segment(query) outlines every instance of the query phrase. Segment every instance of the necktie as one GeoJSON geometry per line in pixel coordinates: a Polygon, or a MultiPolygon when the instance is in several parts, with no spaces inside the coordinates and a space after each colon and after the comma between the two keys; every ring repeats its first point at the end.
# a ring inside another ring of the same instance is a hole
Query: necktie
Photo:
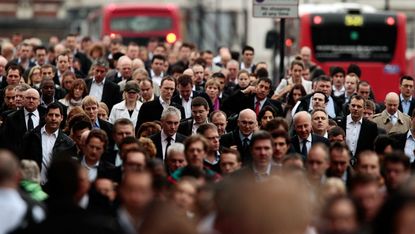
{"type": "Polygon", "coordinates": [[[303,140],[302,143],[301,153],[306,159],[307,155],[307,145],[306,147],[307,140],[303,140]]]}
{"type": "Polygon", "coordinates": [[[167,151],[170,145],[171,145],[171,141],[173,140],[172,137],[170,137],[170,136],[166,138],[167,143],[165,151],[165,154],[164,158],[168,157],[167,156],[167,151]]]}
{"type": "Polygon", "coordinates": [[[244,138],[242,146],[244,151],[247,151],[249,147],[249,138],[244,138]]]}
{"type": "Polygon", "coordinates": [[[29,131],[33,130],[34,126],[33,120],[32,119],[33,113],[29,112],[28,114],[28,118],[27,129],[29,131]]]}
{"type": "Polygon", "coordinates": [[[255,112],[257,116],[258,116],[258,115],[260,111],[260,101],[257,101],[255,105],[255,112]]]}

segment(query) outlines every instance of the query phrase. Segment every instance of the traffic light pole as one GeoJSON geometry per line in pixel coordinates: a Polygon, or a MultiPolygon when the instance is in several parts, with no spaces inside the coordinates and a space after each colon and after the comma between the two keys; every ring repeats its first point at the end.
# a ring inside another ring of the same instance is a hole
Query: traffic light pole
{"type": "Polygon", "coordinates": [[[279,83],[285,76],[284,62],[285,56],[285,18],[281,18],[280,23],[280,38],[279,42],[280,46],[279,45],[280,51],[280,58],[279,75],[279,83]]]}

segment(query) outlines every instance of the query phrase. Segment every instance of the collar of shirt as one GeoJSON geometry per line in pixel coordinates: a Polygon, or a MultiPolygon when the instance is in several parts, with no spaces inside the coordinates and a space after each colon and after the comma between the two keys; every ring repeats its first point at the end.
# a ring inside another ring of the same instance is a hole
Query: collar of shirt
{"type": "Polygon", "coordinates": [[[351,114],[349,114],[346,118],[348,124],[353,124],[358,123],[362,124],[362,122],[363,118],[360,118],[360,120],[356,122],[355,123],[351,117],[351,114]]]}
{"type": "Polygon", "coordinates": [[[264,173],[258,172],[258,171],[255,166],[256,165],[252,164],[252,167],[255,175],[260,176],[267,175],[265,176],[270,176],[271,172],[271,170],[272,164],[270,163],[268,163],[266,170],[264,173]]]}
{"type": "Polygon", "coordinates": [[[333,92],[334,91],[341,92],[345,92],[345,87],[343,86],[342,85],[341,89],[337,89],[334,84],[332,87],[333,92]]]}
{"type": "Polygon", "coordinates": [[[413,135],[412,134],[411,130],[409,130],[407,134],[406,139],[411,138],[414,142],[415,140],[415,139],[413,135]]]}
{"type": "Polygon", "coordinates": [[[386,112],[388,116],[389,120],[393,115],[396,119],[397,120],[399,120],[398,113],[399,112],[396,112],[392,115],[387,112],[386,112]]]}
{"type": "Polygon", "coordinates": [[[41,128],[41,133],[42,135],[45,134],[49,136],[53,136],[52,135],[56,138],[58,137],[59,129],[58,129],[54,132],[51,134],[50,134],[46,131],[46,127],[45,127],[46,125],[41,128]]]}
{"type": "MultiPolygon", "coordinates": [[[[306,140],[308,140],[306,141],[311,143],[312,141],[312,134],[310,133],[306,140]]],[[[302,139],[299,137],[298,137],[300,145],[300,147],[303,141],[303,139],[302,139]]]]}
{"type": "MultiPolygon", "coordinates": [[[[260,102],[260,106],[261,108],[264,104],[267,98],[263,98],[265,99],[258,101],[260,102]]],[[[258,100],[255,96],[254,101],[255,106],[258,100]]]]}
{"type": "Polygon", "coordinates": [[[188,101],[185,100],[182,95],[179,95],[181,100],[183,101],[190,102],[192,100],[193,96],[193,92],[191,92],[190,96],[188,101]]]}
{"type": "Polygon", "coordinates": [[[246,138],[250,139],[249,140],[250,143],[252,137],[252,133],[248,136],[243,135],[241,131],[239,131],[239,136],[242,142],[244,142],[242,141],[246,138]]]}
{"type": "Polygon", "coordinates": [[[93,83],[100,86],[104,85],[105,81],[106,78],[104,78],[101,82],[97,82],[95,79],[95,76],[92,81],[93,83]]]}
{"type": "Polygon", "coordinates": [[[164,75],[162,71],[160,74],[161,75],[156,75],[154,71],[153,70],[153,69],[150,70],[151,76],[152,78],[157,77],[161,77],[162,79],[164,75]]]}
{"type": "Polygon", "coordinates": [[[81,163],[89,170],[98,168],[99,164],[99,161],[97,161],[94,165],[90,166],[88,165],[85,159],[85,156],[84,156],[81,163]]]}
{"type": "Polygon", "coordinates": [[[404,95],[400,94],[400,98],[401,102],[408,102],[412,101],[412,96],[408,97],[410,98],[406,100],[403,96],[404,95]]]}
{"type": "MultiPolygon", "coordinates": [[[[37,109],[34,111],[30,113],[34,113],[32,114],[36,117],[39,117],[39,113],[37,109]]],[[[26,110],[26,108],[23,108],[24,112],[24,115],[27,116],[29,112],[29,111],[26,110]]]]}
{"type": "Polygon", "coordinates": [[[247,70],[251,71],[254,65],[254,63],[251,64],[251,66],[247,67],[244,62],[241,62],[241,69],[239,70],[247,70]]]}
{"type": "MultiPolygon", "coordinates": [[[[49,105],[45,103],[43,99],[43,96],[41,96],[40,101],[40,105],[43,106],[47,107],[49,105]]],[[[55,99],[54,96],[51,103],[55,102],[55,99]]]]}
{"type": "MultiPolygon", "coordinates": [[[[161,134],[161,139],[162,141],[166,141],[168,137],[162,129],[161,134]]],[[[176,132],[173,136],[171,136],[172,139],[175,143],[176,136],[176,132]]]]}
{"type": "Polygon", "coordinates": [[[164,104],[165,105],[169,106],[171,104],[169,103],[168,103],[164,100],[163,99],[160,95],[159,101],[160,99],[160,103],[164,108],[164,104]]]}

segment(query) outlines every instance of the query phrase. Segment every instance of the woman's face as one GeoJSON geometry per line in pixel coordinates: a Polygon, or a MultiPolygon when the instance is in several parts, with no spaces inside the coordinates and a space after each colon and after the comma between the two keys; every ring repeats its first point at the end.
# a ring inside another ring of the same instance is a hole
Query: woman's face
{"type": "Polygon", "coordinates": [[[266,125],[268,121],[272,120],[274,117],[272,113],[273,112],[267,111],[266,111],[264,115],[261,119],[261,126],[264,127],[266,126],[264,125],[266,125]]]}
{"type": "Polygon", "coordinates": [[[299,89],[294,89],[293,92],[293,98],[295,102],[296,103],[302,96],[301,90],[299,89]]]}
{"type": "Polygon", "coordinates": [[[69,90],[72,88],[73,84],[73,83],[75,80],[76,79],[72,76],[68,76],[64,77],[64,78],[62,82],[64,83],[62,84],[64,89],[69,90]]]}
{"type": "Polygon", "coordinates": [[[301,79],[303,68],[299,65],[294,65],[291,70],[291,72],[292,78],[294,83],[297,83],[301,81],[301,79]]]}
{"type": "Polygon", "coordinates": [[[42,77],[41,78],[41,73],[40,69],[35,69],[32,74],[31,77],[32,84],[37,84],[41,83],[42,77]]]}
{"type": "Polygon", "coordinates": [[[214,85],[211,85],[207,87],[206,92],[210,98],[216,98],[218,96],[219,92],[219,91],[218,87],[214,85]]]}
{"type": "Polygon", "coordinates": [[[103,120],[108,121],[108,115],[104,108],[99,107],[98,114],[98,118],[102,119],[103,120]]]}
{"type": "Polygon", "coordinates": [[[249,86],[250,82],[250,80],[249,76],[245,73],[241,73],[238,77],[238,81],[239,85],[242,89],[244,89],[249,86]]]}
{"type": "Polygon", "coordinates": [[[126,96],[125,96],[127,101],[137,101],[139,97],[139,94],[137,92],[131,91],[130,92],[126,92],[126,96]]]}
{"type": "Polygon", "coordinates": [[[76,86],[75,88],[74,86],[73,94],[74,98],[78,100],[78,99],[82,98],[83,92],[84,94],[84,90],[82,86],[76,86]]]}

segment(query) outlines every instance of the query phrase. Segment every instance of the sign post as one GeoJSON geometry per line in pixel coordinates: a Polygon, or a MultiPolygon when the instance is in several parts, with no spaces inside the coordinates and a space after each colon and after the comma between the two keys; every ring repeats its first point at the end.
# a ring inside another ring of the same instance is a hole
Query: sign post
{"type": "MultiPolygon", "coordinates": [[[[280,25],[280,38],[279,42],[280,52],[280,59],[279,80],[283,79],[285,71],[284,70],[285,45],[285,18],[298,18],[298,10],[299,0],[253,0],[253,17],[264,18],[281,18],[280,25]]],[[[275,62],[275,58],[273,58],[273,65],[275,62]]]]}

